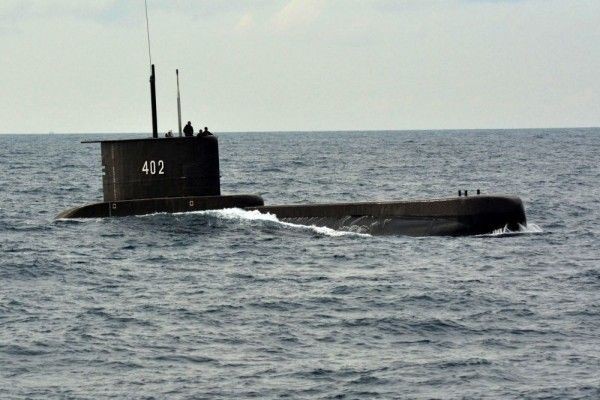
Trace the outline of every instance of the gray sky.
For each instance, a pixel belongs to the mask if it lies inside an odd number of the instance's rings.
[[[600,0],[256,0],[252,1],[148,0],[153,61],[156,65],[160,132],[177,129],[175,67],[181,72],[183,118],[216,131],[426,129],[600,126]],[[149,132],[151,128],[148,78],[149,72],[143,0],[0,0],[0,133],[57,132]]]

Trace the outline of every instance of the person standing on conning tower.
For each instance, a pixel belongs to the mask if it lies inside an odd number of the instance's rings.
[[[194,129],[189,120],[183,130],[184,133],[186,137],[193,137],[194,135]]]

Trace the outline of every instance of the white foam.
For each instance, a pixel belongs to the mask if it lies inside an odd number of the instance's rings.
[[[543,233],[542,228],[536,224],[530,223],[526,225],[519,224],[519,229],[514,231],[510,230],[507,226],[494,230],[491,234],[483,235],[486,236],[505,236],[525,234],[534,234]]]
[[[207,215],[229,220],[235,220],[240,221],[244,220],[249,221],[265,221],[280,224],[280,225],[295,229],[310,230],[319,234],[333,237],[348,236],[348,235],[353,236],[370,237],[371,235],[361,233],[346,231],[342,231],[329,228],[312,225],[303,225],[280,221],[274,214],[268,213],[262,213],[256,210],[252,210],[250,211],[237,208],[230,208],[228,209],[197,211],[188,212],[191,214]]]

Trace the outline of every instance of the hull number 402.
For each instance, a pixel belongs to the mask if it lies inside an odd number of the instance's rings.
[[[144,161],[141,171],[147,175],[154,175],[158,174],[160,175],[164,174],[164,166],[165,164],[163,160],[151,160],[149,161]]]

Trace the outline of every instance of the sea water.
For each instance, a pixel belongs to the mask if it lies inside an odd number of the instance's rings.
[[[56,214],[67,208],[102,200],[100,153],[98,144],[79,144],[81,140],[134,137],[141,135],[0,135],[0,399],[218,398],[499,398],[569,399],[600,398],[600,129],[425,131],[414,132],[220,133],[222,191],[226,194],[261,194],[267,204],[418,199],[455,196],[460,189],[487,194],[515,194],[523,199],[529,223],[518,232],[498,231],[478,237],[379,237],[279,222],[276,217],[237,209],[88,220],[55,220]]]

